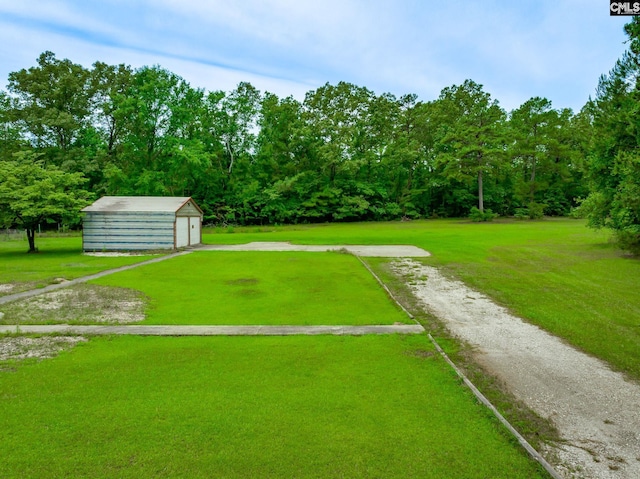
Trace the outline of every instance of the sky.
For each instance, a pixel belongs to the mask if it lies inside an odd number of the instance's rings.
[[[230,92],[243,80],[264,91],[303,100],[306,93],[329,83],[348,82],[379,93],[416,94],[421,101],[435,100],[443,89],[470,79],[478,83],[509,112],[536,95],[551,100],[554,107],[579,111],[596,89],[600,75],[609,72],[626,48],[623,27],[630,17],[611,17],[607,0],[151,0],[0,0],[0,88],[6,90],[9,73],[36,66],[38,56],[46,50],[89,68],[96,60],[115,65],[124,63],[134,68],[158,65],[184,78],[192,87]]]

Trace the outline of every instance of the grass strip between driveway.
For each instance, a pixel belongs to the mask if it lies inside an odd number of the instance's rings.
[[[194,252],[188,255],[116,274],[91,282],[95,284],[134,288],[141,291],[152,300],[144,324],[227,325],[363,325],[404,323],[412,323],[354,256],[340,253],[278,252]]]

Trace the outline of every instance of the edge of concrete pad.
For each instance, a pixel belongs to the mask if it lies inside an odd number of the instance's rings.
[[[272,325],[238,326],[221,325],[217,326],[173,325],[78,325],[59,324],[55,325],[0,325],[0,333],[9,334],[32,334],[111,335],[123,335],[168,336],[280,336],[303,335],[344,335],[397,334],[421,334],[426,330],[420,325],[394,325],[328,326],[301,326],[297,325],[281,326]]]
[[[250,243],[226,245],[222,244],[212,245],[201,245],[196,249],[202,251],[264,251],[285,252],[290,251],[313,252],[332,252],[344,250],[357,256],[370,257],[428,257],[432,255],[429,252],[421,248],[413,245],[305,245],[293,244],[289,242],[250,242]]]

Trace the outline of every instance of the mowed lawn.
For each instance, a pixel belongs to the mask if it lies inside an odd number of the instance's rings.
[[[82,241],[79,236],[54,237],[36,238],[36,245],[39,249],[38,254],[26,254],[28,246],[27,240],[0,241],[0,284],[11,284],[13,288],[0,288],[0,295],[3,295],[24,290],[44,287],[57,281],[61,278],[68,280],[96,273],[104,270],[148,260],[151,256],[139,255],[115,257],[81,255]]]
[[[203,251],[107,276],[91,283],[132,288],[143,291],[150,299],[145,324],[232,325],[355,325],[409,323],[409,319],[387,296],[383,289],[355,256],[349,254],[296,252],[235,252]]]
[[[517,477],[546,477],[488,412],[477,403],[432,348],[425,335],[416,336],[239,338],[96,338],[50,361],[0,365],[0,442],[0,477]],[[205,242],[289,241],[312,244],[414,244],[434,253],[424,260],[486,293],[516,313],[640,379],[640,261],[625,256],[609,242],[607,233],[588,230],[581,220],[546,220],[540,221],[502,221],[486,224],[450,220],[255,228],[238,228],[205,235]],[[267,317],[275,309],[284,310],[271,324],[303,324],[283,320],[289,308],[287,300],[276,309],[262,287],[284,299],[289,284],[302,283],[303,289],[291,295],[303,304],[323,287],[311,291],[310,270],[334,279],[341,289],[354,287],[353,275],[362,273],[367,282],[348,291],[351,298],[360,298],[345,317],[360,309],[371,319],[360,323],[330,322],[325,318],[343,316],[333,310],[335,302],[322,300],[315,324],[385,324],[374,316],[380,307],[356,291],[367,289],[398,317],[388,322],[406,321],[355,258],[335,253],[271,253],[199,252],[101,279],[101,283],[142,289],[151,299],[148,323],[204,324],[186,320],[235,302],[234,309],[212,313],[207,324],[229,324],[229,318],[242,318],[240,304]],[[65,276],[68,266],[45,263],[48,275]],[[304,267],[304,276],[292,275],[302,257],[321,261]],[[77,245],[67,262],[83,262],[77,237]],[[368,260],[380,272],[387,268],[385,259]],[[271,275],[277,270],[287,274],[282,279]],[[216,323],[211,318],[228,318]]]
[[[243,243],[253,241],[288,241],[305,244],[413,244],[429,251],[434,255],[420,261],[443,269],[445,273],[458,277],[474,288],[483,292],[528,321],[538,325],[583,350],[608,362],[615,368],[640,380],[640,263],[640,259],[627,256],[611,242],[609,232],[589,230],[582,219],[545,219],[538,221],[500,220],[489,223],[473,223],[467,220],[428,220],[404,222],[316,225],[310,226],[243,228],[211,230],[203,238],[210,243]]]
[[[547,477],[482,405],[478,404],[434,350],[425,336],[308,337],[97,337],[51,360],[4,366],[0,372],[0,478],[82,477],[91,478],[410,478],[489,478],[527,479]]]

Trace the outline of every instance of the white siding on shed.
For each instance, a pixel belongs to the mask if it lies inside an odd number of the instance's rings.
[[[89,221],[85,221],[83,232],[83,249],[89,251],[169,249],[174,248],[174,238],[173,223],[175,219],[175,215],[163,213],[148,214],[122,213],[116,214],[92,215]]]
[[[92,205],[84,209],[83,246],[84,251],[109,251],[171,249],[198,244],[200,243],[200,235],[202,212],[190,197],[103,197]]]

